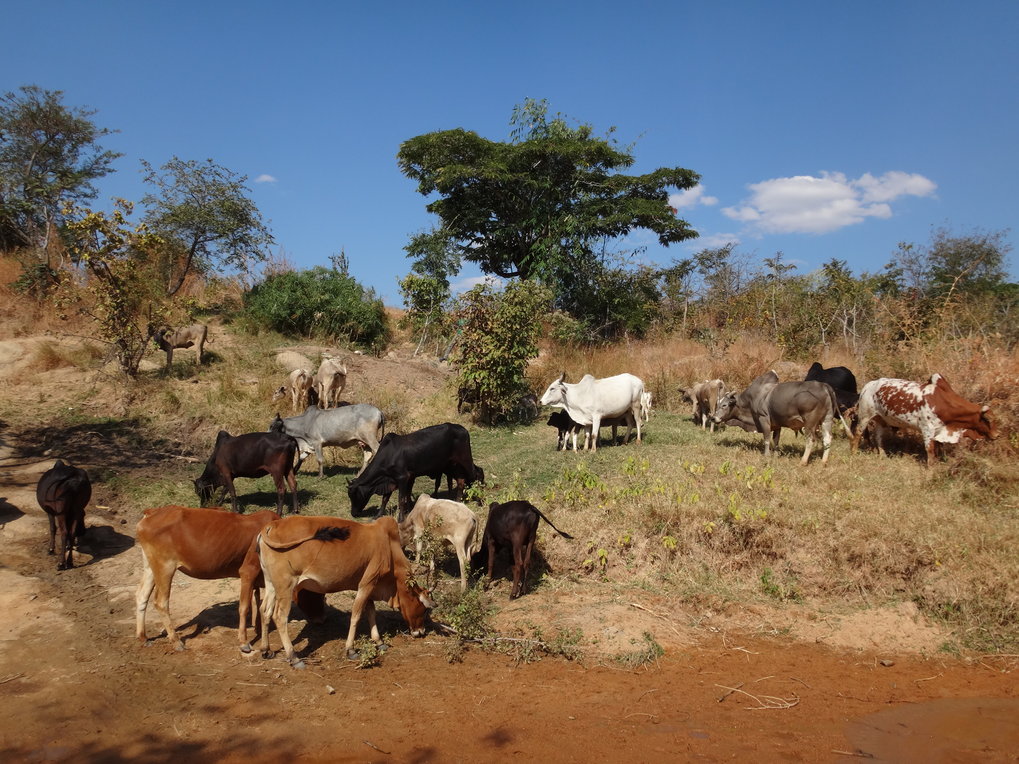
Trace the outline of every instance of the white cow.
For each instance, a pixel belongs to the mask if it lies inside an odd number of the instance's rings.
[[[541,398],[541,404],[561,408],[577,423],[584,426],[588,433],[596,433],[591,442],[591,450],[597,450],[597,435],[603,419],[629,415],[637,429],[637,443],[641,442],[641,402],[644,391],[644,382],[634,375],[626,373],[606,378],[598,379],[586,374],[577,384],[566,383],[565,372],[559,378],[551,383]],[[631,425],[628,420],[626,441],[629,440]]]
[[[649,421],[649,417],[652,405],[652,393],[647,391],[641,395],[641,411],[645,422]]]

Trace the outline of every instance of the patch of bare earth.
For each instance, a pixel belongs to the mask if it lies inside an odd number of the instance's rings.
[[[308,669],[295,671],[278,658],[242,655],[237,647],[235,581],[202,582],[176,575],[170,609],[188,648],[175,654],[162,637],[146,648],[135,641],[135,588],[141,562],[131,523],[97,491],[87,515],[88,532],[75,556],[77,568],[57,572],[55,558],[46,555],[47,522],[34,497],[35,483],[53,461],[40,444],[16,444],[10,427],[0,425],[0,610],[6,617],[0,629],[0,761],[112,760],[271,761],[296,758],[314,761],[540,761],[732,759],[809,761],[869,758],[892,761],[1014,761],[1019,745],[1019,661],[1013,656],[957,658],[937,653],[944,636],[909,606],[820,615],[806,607],[736,608],[718,612],[611,584],[552,582],[510,602],[505,580],[493,587],[500,604],[495,626],[508,634],[580,629],[583,658],[520,663],[507,655],[468,650],[459,664],[447,661],[448,638],[432,632],[420,641],[407,636],[398,615],[379,604],[379,622],[391,647],[378,667],[361,671],[341,655],[351,597],[331,594],[326,622],[318,626],[294,619],[289,627]],[[392,358],[354,357],[366,379],[400,381],[420,390],[439,390],[447,373],[436,364],[399,354]],[[32,337],[0,343],[0,372],[10,394],[17,369],[31,357]],[[646,648],[645,631],[665,650],[663,656],[637,669],[614,659]],[[158,617],[150,606],[147,633],[159,634]],[[61,373],[84,384],[88,374],[68,368]],[[62,380],[38,394],[59,397]]]

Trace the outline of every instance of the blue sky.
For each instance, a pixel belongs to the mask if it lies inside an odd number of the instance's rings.
[[[876,2],[550,2],[480,3],[202,2],[98,2],[4,3],[0,85],[5,93],[27,83],[65,92],[64,104],[96,108],[96,124],[120,130],[103,144],[124,154],[101,187],[103,205],[114,195],[137,200],[143,195],[139,160],[210,159],[248,177],[251,192],[285,256],[300,268],[321,264],[343,249],[353,275],[392,305],[401,304],[396,282],[410,270],[403,248],[409,236],[434,224],[412,182],[400,174],[395,158],[401,142],[424,132],[461,127],[494,140],[508,140],[510,110],[526,98],[548,99],[550,110],[593,125],[598,135],[613,126],[621,143],[635,142],[636,173],[674,165],[699,172],[702,186],[674,201],[702,238],[666,249],[639,232],[617,246],[621,250],[645,247],[638,258],[659,265],[732,240],[753,264],[780,251],[803,274],[836,257],[856,271],[879,271],[903,241],[926,245],[936,227],[961,235],[1014,228],[1019,199],[1019,2]]]

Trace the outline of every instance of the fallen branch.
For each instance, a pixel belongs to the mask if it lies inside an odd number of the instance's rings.
[[[722,685],[714,685],[731,692],[729,694],[736,692],[747,696],[759,704],[755,707],[747,707],[748,710],[775,709],[785,709],[790,708],[798,704],[800,699],[795,695],[790,699],[764,695],[760,696],[756,696],[743,690],[738,687],[732,688]]]
[[[854,752],[832,749],[832,753],[840,755],[854,757],[871,759],[875,758],[874,755],[866,752],[858,751],[852,751]]]
[[[366,745],[372,748],[377,751],[386,755],[390,755],[390,752],[384,750],[376,746],[367,740],[361,741]]]
[[[0,680],[0,684],[4,684],[8,682],[12,681],[25,675],[22,671],[19,673],[10,675],[1,679]]]
[[[731,688],[719,698],[718,698],[717,702],[720,703],[724,701],[728,697],[735,692],[741,687],[742,687],[744,683],[740,683],[736,688]]]

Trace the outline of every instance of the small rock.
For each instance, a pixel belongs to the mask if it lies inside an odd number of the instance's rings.
[[[336,691],[335,688],[329,685],[326,685],[326,690],[329,695],[335,694]]]
[[[881,666],[888,667],[892,666],[894,665],[894,661],[886,659],[884,659],[879,662]]]

